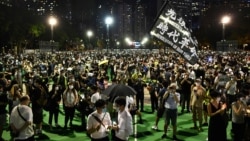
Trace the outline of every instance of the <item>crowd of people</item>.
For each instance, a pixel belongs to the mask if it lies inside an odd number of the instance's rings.
[[[105,140],[109,140],[108,134],[110,130],[114,131],[114,137],[111,138],[117,141],[127,140],[132,133],[132,117],[137,113],[141,118],[141,112],[144,112],[144,88],[148,90],[150,97],[151,112],[156,114],[155,126],[151,127],[157,131],[159,121],[164,115],[165,121],[163,138],[167,138],[167,133],[170,123],[173,128],[173,139],[177,141],[178,119],[178,106],[181,109],[180,114],[192,113],[193,125],[192,129],[203,132],[203,126],[208,126],[208,141],[227,141],[226,132],[228,120],[232,121],[232,132],[235,141],[249,140],[249,136],[245,133],[249,132],[250,86],[250,54],[246,52],[229,52],[225,53],[209,51],[198,52],[199,60],[194,66],[190,64],[177,54],[170,51],[166,53],[159,51],[124,50],[119,52],[111,52],[107,53],[94,51],[80,52],[38,53],[16,55],[10,54],[2,54],[0,66],[0,133],[3,134],[3,127],[6,122],[6,113],[10,114],[10,128],[13,133],[20,133],[14,140],[25,140],[30,141],[34,140],[34,135],[42,134],[43,111],[49,111],[49,124],[50,128],[59,127],[58,120],[59,110],[62,103],[65,116],[63,128],[67,129],[73,125],[73,119],[75,116],[75,109],[81,112],[82,126],[90,136],[92,141]],[[112,84],[124,84],[132,87],[137,93],[127,109],[128,98],[124,97],[117,98],[109,109],[110,103],[101,93]],[[30,128],[34,124],[34,129]],[[28,106],[31,101],[31,107]]]

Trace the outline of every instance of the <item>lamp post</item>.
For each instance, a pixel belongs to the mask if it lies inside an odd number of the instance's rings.
[[[48,21],[51,27],[51,43],[55,41],[53,41],[54,39],[53,40],[54,36],[53,38],[54,34],[53,36],[54,32],[53,34],[54,30],[53,32],[54,28],[54,27],[57,23],[57,19],[55,17],[51,16]],[[52,46],[52,53],[53,51],[53,44]]]
[[[105,23],[107,26],[107,47],[106,48],[108,53],[108,49],[110,48],[110,40],[109,31],[109,27],[112,23],[113,25],[113,17],[109,16],[105,18]]]
[[[224,16],[221,21],[222,25],[222,41],[225,41],[225,25],[229,23],[231,19],[229,16]]]
[[[88,42],[89,40],[89,45],[90,47],[90,39],[93,35],[93,32],[90,30],[88,30],[87,32]],[[88,47],[88,48],[89,48],[89,47]]]
[[[90,39],[93,35],[93,32],[90,30],[87,31],[87,36],[90,43]]]
[[[118,51],[120,43],[118,40],[116,43],[117,49],[117,54],[118,52]]]

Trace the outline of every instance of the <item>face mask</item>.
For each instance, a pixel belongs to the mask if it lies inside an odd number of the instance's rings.
[[[55,87],[55,90],[59,90],[59,87]]]
[[[221,100],[221,97],[219,97],[216,99],[216,100],[218,104]]]
[[[246,101],[249,101],[250,99],[250,97],[248,96],[246,96]]]
[[[206,86],[206,82],[203,82],[203,85]]]
[[[120,112],[119,107],[117,107],[115,108],[116,112],[119,112],[119,110]]]
[[[240,101],[243,101],[245,99],[242,97],[241,96]]]
[[[102,110],[102,113],[106,113],[107,111],[106,107],[105,109],[104,107]]]
[[[69,88],[72,89],[75,87],[72,85],[70,85]]]

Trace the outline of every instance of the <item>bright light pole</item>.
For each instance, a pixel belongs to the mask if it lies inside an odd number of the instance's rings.
[[[108,49],[110,48],[110,42],[109,31],[109,27],[112,23],[113,25],[113,17],[109,16],[105,18],[105,23],[107,26],[107,51],[108,53]]]
[[[225,25],[229,23],[231,19],[229,16],[225,16],[221,19],[222,27],[222,41],[225,41]]]
[[[91,47],[90,46],[90,39],[93,35],[93,32],[90,30],[87,31],[87,35],[89,42],[89,44],[87,48]]]
[[[54,35],[53,36],[54,32],[53,34],[54,30],[53,32],[54,28],[54,27],[57,23],[57,19],[55,17],[51,16],[48,21],[51,27],[51,42],[55,42],[52,40],[54,40],[53,37]],[[52,46],[52,53],[53,51],[53,44]]]
[[[87,36],[90,43],[90,39],[93,35],[93,32],[90,30],[87,31]]]

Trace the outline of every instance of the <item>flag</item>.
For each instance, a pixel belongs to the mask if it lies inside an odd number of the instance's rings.
[[[172,48],[184,58],[191,64],[194,65],[198,60],[198,56],[196,52],[197,46],[198,48],[198,43],[195,37],[192,37],[190,29],[186,27],[186,24],[184,20],[180,14],[177,14],[177,12],[167,1],[163,6],[161,11],[156,20],[150,32],[150,34],[158,39],[163,42],[167,44]]]

